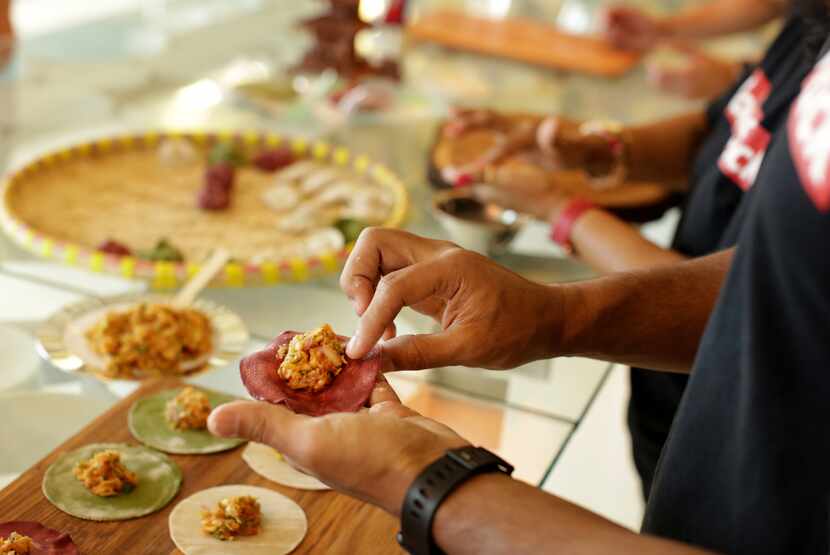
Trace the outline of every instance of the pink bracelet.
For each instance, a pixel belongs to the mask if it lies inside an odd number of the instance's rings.
[[[573,247],[570,240],[573,227],[577,220],[586,212],[595,208],[595,204],[585,199],[575,198],[568,202],[568,204],[563,208],[555,222],[552,223],[550,235],[551,239],[569,253],[573,253]]]

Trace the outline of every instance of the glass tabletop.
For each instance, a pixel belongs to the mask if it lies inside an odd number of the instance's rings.
[[[412,202],[405,228],[427,237],[451,238],[430,212],[432,192],[427,179],[427,159],[438,121],[455,101],[504,108],[568,113],[573,116],[636,121],[689,109],[690,104],[656,94],[646,87],[641,67],[614,81],[565,74],[423,46],[406,46],[402,54],[404,111],[375,117],[331,118],[314,98],[304,97],[273,107],[250,102],[233,91],[241,76],[279,76],[300,57],[310,41],[294,27],[297,20],[320,10],[316,3],[255,0],[233,2],[180,0],[112,3],[124,6],[101,13],[73,13],[76,23],[50,26],[48,10],[33,0],[19,8],[30,20],[21,32],[15,62],[4,80],[1,75],[0,163],[11,169],[40,153],[90,137],[151,128],[266,129],[331,140],[383,162],[405,180]],[[541,484],[609,372],[608,364],[581,358],[538,362],[507,373],[464,368],[449,368],[395,375],[391,381],[406,403],[452,426],[472,440],[495,450],[516,464],[518,478]],[[90,272],[31,257],[4,236],[0,237],[0,377],[0,420],[22,418],[34,395],[74,396],[84,408],[68,416],[48,410],[38,416],[46,433],[33,445],[26,461],[0,465],[0,484],[48,451],[130,390],[56,370],[35,356],[34,333],[44,319],[67,304],[89,297],[104,297],[147,290],[145,283]],[[250,353],[283,329],[305,329],[326,321],[345,334],[353,329],[357,318],[332,277],[302,284],[238,289],[208,289],[203,296],[229,307],[243,318],[251,333]],[[590,277],[589,269],[563,256],[546,238],[544,226],[528,225],[496,261],[532,279],[550,283]],[[195,383],[244,396],[235,363],[193,379]],[[491,3],[512,6],[510,13],[533,13],[535,17],[556,17],[553,3],[507,2]],[[413,312],[403,312],[397,321],[400,333],[430,332],[434,325]],[[10,444],[0,440],[0,462]],[[419,9],[440,2],[412,2]]]

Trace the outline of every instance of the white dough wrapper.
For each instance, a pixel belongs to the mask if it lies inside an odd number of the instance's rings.
[[[171,538],[176,546],[186,555],[278,555],[290,553],[301,543],[307,532],[307,518],[302,508],[293,501],[280,493],[264,488],[246,485],[228,485],[203,490],[180,502],[172,511],[169,518],[169,527]],[[201,511],[205,508],[214,510],[219,501],[227,497],[251,495],[259,501],[262,513],[262,525],[258,535],[239,537],[232,541],[223,541],[208,535],[202,531],[201,520]]]
[[[330,488],[317,479],[295,469],[282,458],[277,451],[267,445],[251,442],[243,451],[242,458],[256,473],[278,484],[288,487],[304,490],[326,490]]]

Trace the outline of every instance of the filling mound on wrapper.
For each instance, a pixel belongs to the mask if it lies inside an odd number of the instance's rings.
[[[345,345],[348,338],[334,334],[330,326],[325,325],[308,333],[284,332],[264,349],[245,358],[240,364],[241,377],[250,394],[256,399],[284,405],[295,412],[315,416],[336,412],[354,412],[364,405],[371,393],[381,367],[380,350],[374,350],[362,360],[353,360],[345,355]]]
[[[203,509],[202,514],[202,531],[207,534],[223,541],[232,541],[241,536],[252,536],[258,534],[261,524],[261,507],[256,497],[249,496],[238,496],[222,499],[213,510]]]

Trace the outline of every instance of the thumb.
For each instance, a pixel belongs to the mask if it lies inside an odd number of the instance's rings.
[[[291,452],[292,439],[300,434],[303,424],[309,417],[298,415],[284,407],[263,402],[251,401],[237,401],[219,406],[211,412],[208,421],[208,429],[214,435],[221,437],[237,437],[269,445],[290,456]]]
[[[418,370],[462,364],[466,361],[461,360],[460,351],[461,344],[459,333],[452,329],[434,334],[403,335],[382,344],[384,358],[389,361],[394,371],[405,370]]]

